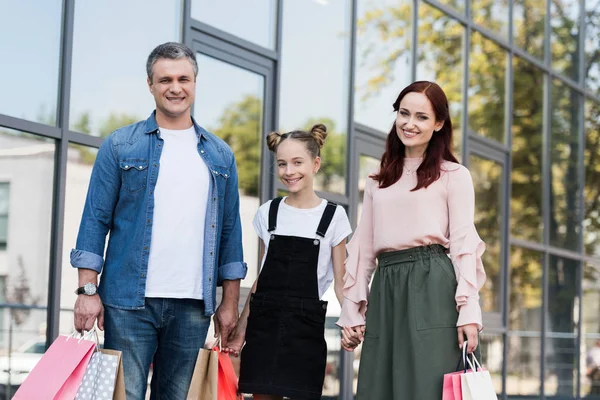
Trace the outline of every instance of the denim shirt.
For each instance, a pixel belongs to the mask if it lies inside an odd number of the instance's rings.
[[[101,273],[99,288],[99,294],[104,304],[124,309],[143,309],[145,302],[145,289],[153,226],[154,192],[159,172],[163,143],[154,113],[146,120],[118,129],[103,141],[94,164],[75,249],[71,251],[70,261],[73,267],[91,269]],[[212,315],[216,307],[216,287],[226,280],[244,279],[248,268],[243,261],[237,170],[234,154],[226,143],[201,127],[193,120],[194,127],[198,137],[198,152],[211,172],[211,179],[206,213],[203,258],[203,297],[206,315]],[[103,259],[106,235],[110,232],[105,260]]]

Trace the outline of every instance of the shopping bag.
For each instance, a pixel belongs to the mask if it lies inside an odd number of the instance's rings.
[[[466,350],[466,342],[463,348],[462,354],[459,358],[458,363],[455,369],[455,372],[444,374],[442,396],[442,400],[463,400],[461,385],[461,375],[467,372],[466,368],[467,364],[466,357],[467,357]],[[464,367],[461,370],[461,365]]]
[[[53,400],[74,399],[83,377],[90,359],[94,352],[96,345],[94,341],[72,336],[59,336],[48,349],[20,386],[13,398],[15,400]]]
[[[473,354],[472,357],[472,361],[467,357],[467,362],[472,370],[460,375],[461,379],[462,400],[498,400],[491,378],[489,371],[483,369]]]
[[[207,349],[200,349],[188,393],[187,400],[239,400],[243,399],[242,395],[237,393],[238,389],[238,380],[228,354],[220,352],[218,345],[216,343],[211,350]]]
[[[112,350],[103,349],[95,352],[92,356],[88,365],[81,384],[77,392],[75,400],[110,400],[121,399],[125,400],[125,395],[123,381],[119,386],[117,385],[119,374],[123,377],[121,358],[121,352]]]

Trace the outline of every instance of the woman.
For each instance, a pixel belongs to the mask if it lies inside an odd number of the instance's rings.
[[[358,382],[357,400],[385,400],[440,400],[444,374],[453,370],[460,355],[463,342],[468,339],[468,352],[475,352],[482,323],[478,292],[486,280],[481,258],[485,246],[477,234],[474,224],[474,192],[470,172],[458,162],[451,152],[452,128],[447,99],[442,89],[436,83],[420,81],[410,85],[402,91],[393,105],[398,117],[388,136],[379,171],[367,179],[361,221],[348,247],[342,312],[338,324],[342,328],[342,346],[351,352],[364,338]],[[370,296],[368,285],[375,271]]]

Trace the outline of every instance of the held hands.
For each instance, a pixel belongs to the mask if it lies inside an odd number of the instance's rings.
[[[343,327],[341,332],[342,334],[341,344],[344,350],[351,352],[364,340],[365,325],[360,325],[353,327]]]
[[[232,302],[223,302],[217,309],[213,317],[215,333],[215,338],[221,336],[221,343],[222,351],[229,353],[235,354],[233,346],[238,342],[234,340],[239,314],[237,304]]]
[[[476,349],[478,345],[478,324],[467,324],[469,325],[464,325],[457,328],[459,349],[462,349],[465,341],[465,336],[467,341],[467,353],[473,353]]]

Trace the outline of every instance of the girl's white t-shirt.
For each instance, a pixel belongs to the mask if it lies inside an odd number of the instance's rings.
[[[306,209],[295,208],[285,203],[286,196],[280,203],[277,217],[276,230],[268,233],[268,218],[271,199],[261,206],[254,217],[253,224],[255,230],[264,243],[265,254],[260,266],[264,265],[268,249],[271,233],[284,236],[293,236],[311,238],[318,238],[316,231],[327,204],[327,200],[322,200],[321,204],[314,208]],[[345,209],[338,204],[331,223],[324,238],[320,238],[320,247],[317,274],[319,293],[319,298],[323,297],[334,278],[332,259],[332,249],[346,239],[352,231]]]

